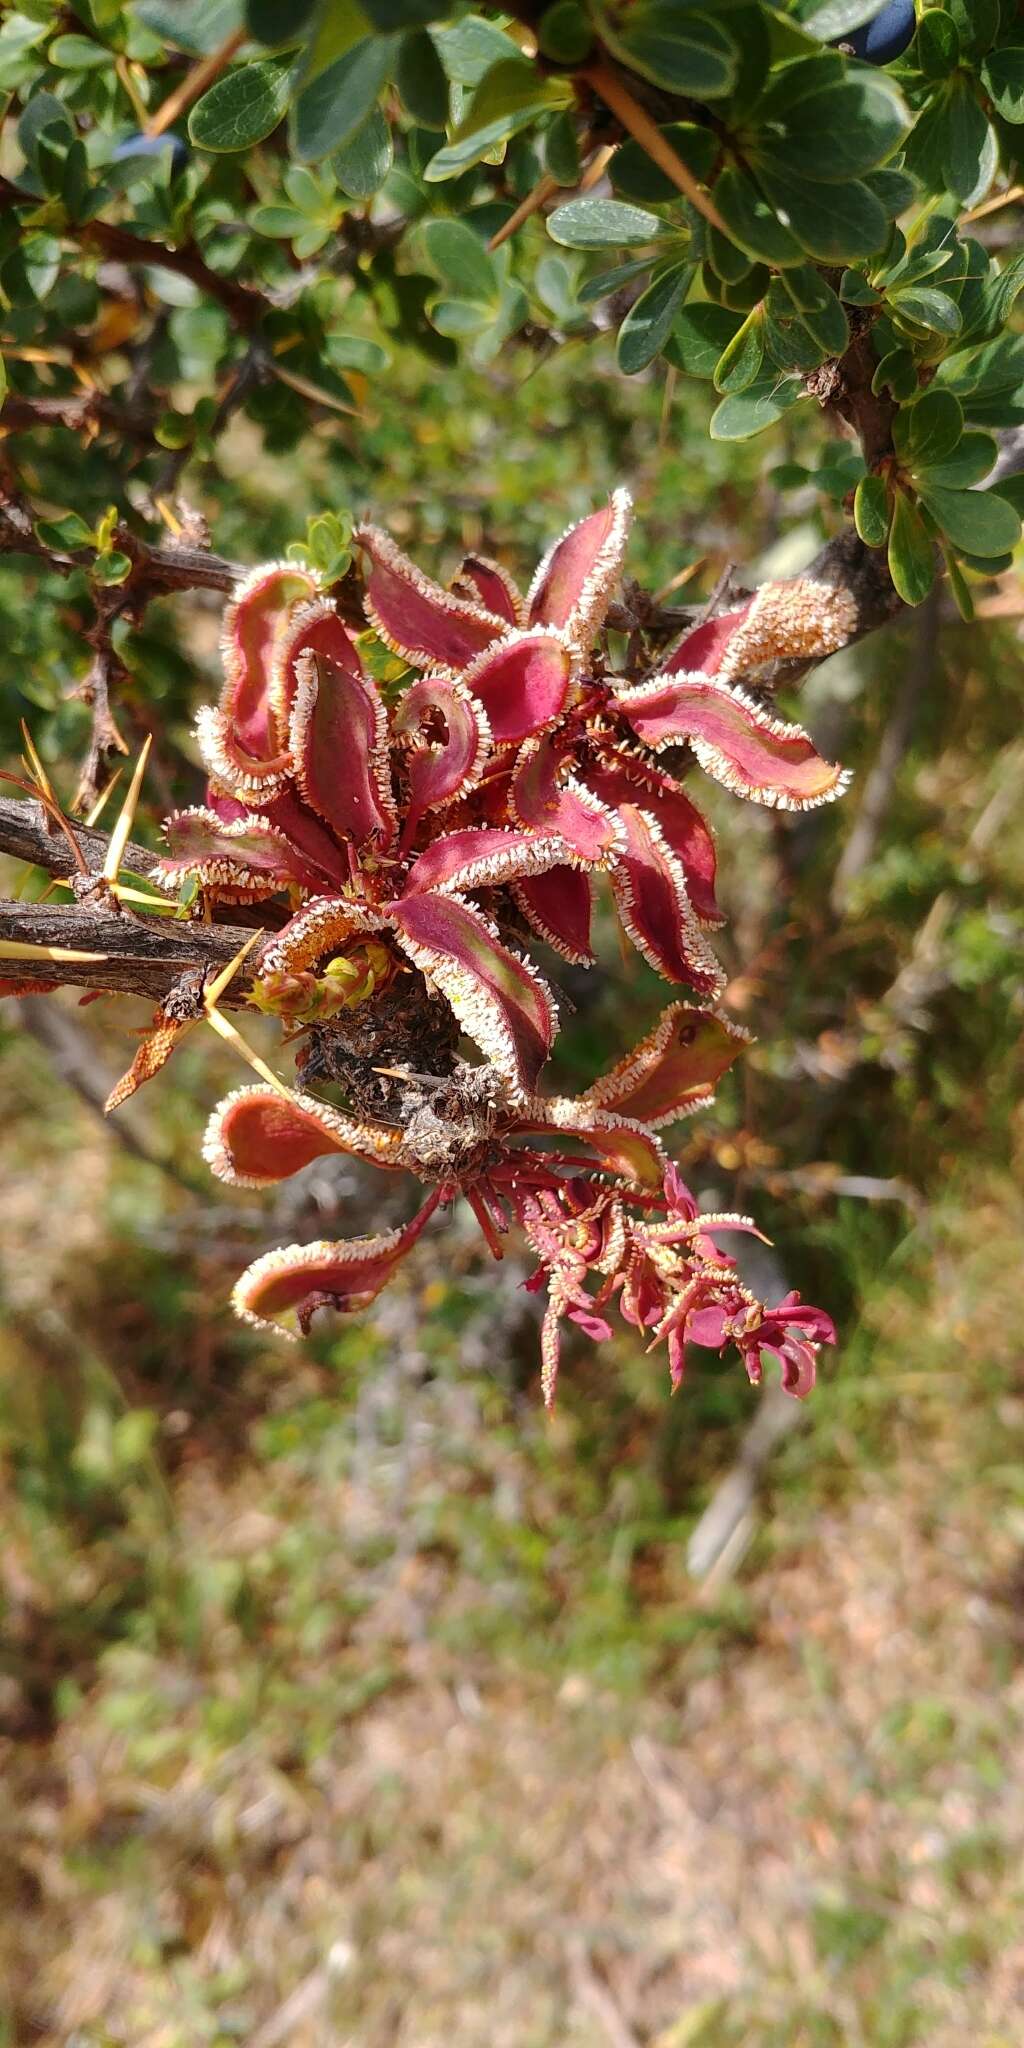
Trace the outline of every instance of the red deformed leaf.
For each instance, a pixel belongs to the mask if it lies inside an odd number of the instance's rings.
[[[516,902],[533,930],[564,958],[575,964],[590,964],[594,958],[590,938],[593,890],[589,875],[580,868],[557,866],[545,873],[514,884],[512,892]]]
[[[412,564],[385,533],[369,525],[358,529],[354,538],[366,556],[365,608],[370,624],[390,648],[413,664],[437,663],[459,671],[506,630],[506,621],[489,613],[482,605],[446,591]]]
[[[264,816],[247,814],[226,822],[211,809],[199,807],[171,814],[164,827],[168,850],[151,871],[150,879],[159,886],[174,890],[182,879],[189,878],[236,900],[253,900],[276,893],[292,884],[316,887],[321,879],[287,837]]]
[[[819,660],[847,644],[857,628],[857,604],[852,592],[841,584],[826,584],[808,575],[764,583],[745,606],[709,621],[685,637],[667,662],[667,673],[719,674],[724,681],[755,677],[779,660]]]
[[[686,633],[664,665],[664,672],[713,675],[719,671],[732,639],[750,611],[753,599],[743,606],[708,620]]]
[[[451,586],[455,594],[481,603],[488,612],[504,621],[513,629],[526,623],[525,601],[513,578],[502,566],[486,557],[470,554],[465,557]]]
[[[371,929],[371,924],[359,915],[349,897],[313,897],[273,936],[260,955],[260,970],[267,975],[300,975],[341,950],[356,933]]]
[[[441,675],[421,678],[404,693],[392,718],[394,736],[413,740],[406,760],[409,800],[407,811],[406,844],[419,819],[428,811],[441,809],[474,789],[490,752],[491,738],[489,723],[482,707],[456,679]]]
[[[221,647],[226,679],[220,707],[232,727],[235,744],[249,757],[262,760],[279,752],[283,735],[276,734],[270,698],[272,660],[275,641],[289,608],[316,593],[315,576],[289,563],[272,563],[255,569],[242,583],[224,612]]]
[[[653,967],[669,982],[689,983],[702,994],[718,995],[725,984],[721,969],[705,940],[690,905],[681,865],[668,847],[655,819],[632,804],[623,804],[619,813],[626,835],[626,851],[620,854],[612,871],[612,884],[625,930]]]
[[[595,1153],[608,1171],[649,1189],[660,1191],[666,1168],[665,1156],[659,1141],[637,1122],[604,1112],[583,1098],[546,1098],[531,1104],[515,1127],[514,1134],[555,1133],[583,1144]]]
[[[235,1186],[264,1187],[291,1176],[317,1158],[337,1152],[353,1155],[379,1167],[394,1167],[401,1164],[402,1133],[383,1126],[362,1125],[347,1118],[331,1106],[301,1093],[286,1098],[267,1086],[256,1085],[236,1091],[223,1100],[212,1114],[203,1141],[203,1155],[215,1176]]]
[[[321,820],[301,800],[293,783],[261,806],[261,814],[288,839],[307,865],[313,878],[311,885],[322,891],[326,884],[342,885],[349,878],[350,864],[347,850]]]
[[[403,898],[438,890],[447,895],[483,888],[503,887],[521,878],[540,873],[565,860],[567,850],[563,841],[553,834],[543,835],[504,828],[472,827],[435,840],[415,861],[404,883]]]
[[[271,702],[282,735],[288,732],[294,702],[299,683],[300,665],[310,653],[323,657],[359,681],[364,678],[364,668],[357,648],[331,600],[321,596],[294,607],[282,623],[276,636],[271,665]]]
[[[396,833],[396,812],[391,786],[386,712],[375,686],[369,678],[338,664],[328,651],[310,644],[294,660],[296,683],[290,723],[290,740],[298,786],[304,800],[340,836],[361,847],[373,841],[380,850],[389,846]],[[311,642],[331,637],[311,622],[306,635]]]
[[[532,1094],[554,1039],[557,1019],[551,994],[535,970],[504,947],[484,917],[457,899],[428,894],[408,896],[390,909],[399,942],[413,963],[435,983],[462,1026],[517,1094]]]
[[[588,865],[606,865],[621,837],[613,812],[578,781],[567,775],[568,749],[554,736],[544,734],[522,745],[510,788],[510,809],[522,825],[562,836],[579,860]]]
[[[518,741],[538,732],[559,718],[570,699],[572,658],[569,645],[560,633],[545,629],[508,633],[497,645],[484,652],[464,670],[462,681],[487,714],[494,741],[500,744]]]
[[[716,850],[712,831],[702,814],[672,777],[649,762],[630,759],[628,764],[613,763],[587,768],[585,781],[611,807],[632,801],[654,816],[670,849],[681,862],[691,905],[700,922],[717,928],[725,921],[715,896]]]
[[[616,490],[606,507],[568,529],[546,554],[538,568],[528,595],[529,621],[563,628],[580,648],[587,648],[602,619],[621,570],[633,505],[627,491]]]
[[[584,1100],[599,1108],[625,1116],[656,1130],[712,1100],[714,1087],[750,1040],[747,1033],[711,1010],[700,1010],[678,1003],[667,1008],[653,1030],[587,1091]]]
[[[263,804],[286,786],[292,767],[290,751],[284,747],[261,758],[252,755],[240,744],[234,723],[228,714],[219,706],[202,706],[197,713],[195,725],[196,738],[207,772],[216,784],[228,790],[245,804]]]
[[[642,741],[654,750],[687,740],[704,770],[731,790],[771,807],[800,810],[831,800],[841,792],[849,778],[842,769],[821,759],[802,726],[781,722],[739,690],[718,679],[689,675],[659,678],[619,695],[619,706]]]
[[[370,1305],[415,1243],[442,1198],[443,1189],[436,1189],[408,1226],[381,1235],[345,1241],[318,1241],[302,1246],[283,1247],[261,1256],[241,1275],[233,1294],[233,1304],[240,1317],[260,1328],[279,1329],[281,1317],[294,1314],[300,1330],[307,1332],[313,1313],[325,1307],[340,1311],[358,1311]]]

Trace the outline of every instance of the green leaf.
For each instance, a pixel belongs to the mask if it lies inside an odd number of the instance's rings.
[[[585,249],[636,246],[653,243],[679,231],[645,210],[611,199],[583,197],[572,201],[557,210],[548,218],[547,227],[552,239],[563,246]]]
[[[738,55],[735,43],[726,29],[709,15],[692,11],[675,0],[634,0],[628,11],[617,17],[598,7],[597,14],[602,36],[610,49],[627,67],[670,92],[709,101],[729,93],[736,81]]]
[[[1004,118],[1013,124],[1024,123],[1024,44],[1010,44],[995,48],[982,65],[981,76],[989,95]]]
[[[772,157],[788,175],[810,179],[814,183],[843,183],[850,178],[857,178],[884,162],[901,140],[910,121],[900,95],[892,85],[866,71],[849,73],[803,96],[784,117],[781,136],[768,144]]]
[[[324,0],[317,8],[313,31],[305,45],[295,76],[296,91],[300,91],[311,85],[327,69],[370,35],[371,25],[358,0]]]
[[[838,297],[817,271],[806,266],[783,271],[778,278],[778,290],[787,296],[799,315],[800,323],[824,355],[842,355],[849,343],[849,330],[846,316]]]
[[[743,323],[742,316],[728,309],[707,303],[699,302],[682,308],[665,351],[668,360],[685,373],[700,379],[711,380],[721,354]]]
[[[662,352],[693,279],[695,266],[682,262],[666,269],[636,301],[628,313],[619,331],[616,348],[618,365],[624,374],[631,375],[644,369]]]
[[[905,167],[934,193],[948,191],[967,204],[974,201],[986,191],[996,170],[997,150],[995,135],[977,97],[974,82],[958,71],[938,93],[927,101],[906,143]]]
[[[934,558],[933,545],[915,505],[903,491],[897,489],[888,544],[888,565],[894,586],[905,603],[914,606],[922,602],[930,590],[934,579]]]
[[[430,30],[431,35],[449,79],[454,83],[471,88],[476,86],[493,66],[504,59],[522,60],[522,53],[514,40],[487,20],[477,15],[469,15],[453,25]]]
[[[49,62],[62,69],[81,72],[114,65],[114,53],[103,45],[85,36],[71,33],[58,36],[49,44],[47,54]]]
[[[374,106],[366,120],[345,145],[331,157],[331,167],[340,189],[349,197],[357,200],[368,199],[383,185],[392,167],[393,147],[390,126],[379,106]]]
[[[979,556],[995,556],[1013,549],[1020,537],[1021,524],[1018,514],[1004,498],[992,493],[947,488],[920,477],[918,487],[921,500],[940,528],[958,548]]]
[[[449,292],[456,298],[463,298],[487,305],[496,305],[499,295],[499,275],[494,259],[477,233],[462,221],[439,219],[427,224],[423,231],[423,239],[428,259]]]
[[[808,16],[801,13],[801,26],[808,33],[827,43],[837,41],[874,18],[885,4],[885,0],[823,0]]]
[[[966,417],[978,424],[999,427],[1024,423],[1024,336],[1007,334],[975,348],[959,351],[948,357],[938,366],[935,380],[957,392]]]
[[[526,127],[530,126],[546,111],[566,105],[569,89],[556,81],[546,81],[532,65],[519,56],[494,64],[477,85],[447,146],[438,151],[427,166],[424,175],[427,182],[440,182],[458,175]]]
[[[36,535],[45,547],[61,551],[71,551],[96,545],[94,531],[76,512],[70,512],[55,519],[37,521],[34,528]]]
[[[388,352],[376,341],[360,336],[332,332],[327,336],[324,347],[328,362],[339,371],[353,370],[370,375],[376,375],[388,368],[391,358]]]
[[[91,575],[94,581],[103,586],[115,586],[124,582],[131,573],[132,565],[130,558],[117,550],[107,550],[97,556],[91,567]]]
[[[448,122],[450,93],[449,82],[434,41],[426,30],[418,29],[403,36],[399,47],[395,70],[395,82],[404,106],[412,118],[427,128],[444,129]]]
[[[907,451],[916,466],[926,466],[949,457],[956,448],[963,432],[963,413],[959,401],[952,392],[933,385],[917,399],[911,407],[897,416],[899,421],[906,421]]]
[[[274,47],[297,42],[306,29],[310,16],[317,12],[317,0],[246,0],[245,11],[246,25],[253,39]]]
[[[724,397],[712,417],[709,432],[713,440],[747,439],[776,423],[803,395],[800,380],[772,376],[760,380],[741,393]]]
[[[195,105],[189,117],[188,132],[193,145],[219,154],[244,150],[265,139],[278,125],[288,108],[290,85],[290,64],[280,59],[261,59],[225,73]]]
[[[572,66],[583,62],[593,46],[594,36],[593,26],[579,0],[555,0],[555,4],[546,8],[540,18],[537,29],[538,44],[542,54],[554,63]]]
[[[761,376],[765,354],[765,323],[763,309],[759,307],[752,310],[727,345],[715,367],[712,383],[719,393],[738,393],[747,390]]]
[[[493,324],[496,307],[474,302],[446,299],[440,299],[433,304],[430,311],[430,318],[440,334],[457,339],[477,335],[487,330]]]
[[[317,161],[343,147],[367,119],[388,76],[397,49],[392,38],[372,36],[366,38],[326,68],[313,82],[302,89],[292,108],[292,142],[295,155],[303,162]]]
[[[969,339],[981,341],[997,334],[1005,325],[1020,293],[1024,288],[1024,251],[1011,258],[1001,271],[995,264],[986,264],[984,271],[968,279],[960,295],[959,303],[962,323],[961,334],[963,343]]]
[[[959,333],[961,323],[959,309],[955,301],[935,287],[918,286],[888,292],[887,303],[893,315],[931,332],[952,335]]]
[[[881,548],[887,542],[890,520],[887,488],[881,477],[869,474],[863,477],[857,487],[854,502],[854,518],[859,537],[871,548]]]
[[[585,282],[579,289],[578,300],[580,306],[586,306],[597,302],[615,292],[625,285],[650,272],[653,259],[646,257],[624,263],[599,273]]]
[[[544,139],[544,161],[547,172],[563,186],[575,186],[579,180],[581,164],[575,117],[568,110],[555,115],[548,125]]]
[[[733,239],[751,257],[774,266],[805,263],[805,250],[747,174],[731,165],[722,172],[713,189],[714,201]]]
[[[840,186],[812,184],[793,176],[775,161],[762,158],[757,167],[757,180],[770,204],[782,215],[807,254],[829,263],[847,263],[873,254],[885,246],[891,224],[883,208],[862,181],[854,180]]]
[[[902,346],[888,351],[879,362],[872,377],[871,390],[877,395],[888,389],[896,400],[905,401],[912,399],[917,389],[917,375],[913,357],[908,349]]]
[[[980,56],[991,47],[999,34],[1000,22],[1000,0],[944,0],[944,5],[956,24],[963,49],[969,54]]]
[[[946,457],[933,461],[915,460],[915,472],[928,482],[963,489],[978,483],[987,475],[995,462],[998,450],[994,436],[981,431],[968,431],[962,435],[957,445]]]
[[[956,68],[960,58],[960,39],[956,24],[945,9],[934,8],[929,10],[919,19],[917,27],[917,52],[919,65],[924,75],[931,79],[944,79]]]

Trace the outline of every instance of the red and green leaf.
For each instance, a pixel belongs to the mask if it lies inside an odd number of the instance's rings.
[[[149,876],[157,886],[174,890],[183,879],[192,878],[205,887],[238,900],[255,900],[294,885],[315,886],[321,880],[291,840],[265,817],[249,814],[225,821],[213,809],[198,807],[171,814],[163,826],[168,848]]]
[[[318,1241],[302,1246],[283,1247],[263,1255],[244,1272],[233,1290],[233,1304],[240,1317],[260,1328],[279,1329],[282,1317],[294,1316],[300,1330],[307,1333],[313,1314],[321,1307],[343,1312],[364,1310],[393,1276],[398,1264],[412,1248],[442,1198],[443,1190],[438,1188],[406,1227],[380,1235],[345,1241]]]
[[[491,730],[483,708],[455,678],[429,675],[412,684],[402,697],[393,716],[392,728],[396,738],[412,740],[405,763],[409,797],[405,835],[408,844],[418,821],[426,812],[443,808],[474,790],[490,753]]]
[[[487,557],[471,554],[465,557],[452,583],[452,589],[455,594],[480,603],[490,614],[501,619],[512,629],[526,624],[526,607],[524,599],[511,575],[500,565]]]
[[[482,916],[457,899],[432,894],[406,896],[390,910],[400,945],[414,964],[434,982],[462,1026],[517,1094],[532,1094],[553,1042],[557,1020],[552,997],[538,974],[503,945]]]
[[[356,530],[355,540],[366,556],[365,607],[368,620],[381,639],[395,652],[415,666],[436,663],[460,671],[507,629],[505,619],[491,615],[482,605],[444,590],[409,561],[388,535],[369,525]]]
[[[575,856],[586,865],[606,865],[621,838],[612,809],[565,772],[570,757],[568,749],[555,736],[543,735],[524,744],[517,761],[510,788],[510,809],[521,824],[541,831],[557,833],[571,848]]]
[[[485,711],[496,744],[520,741],[540,731],[560,718],[570,699],[572,659],[569,645],[560,633],[542,628],[508,634],[495,646],[488,649],[463,671],[462,681]]]
[[[621,489],[614,492],[607,506],[567,530],[542,559],[531,585],[528,598],[530,624],[545,624],[564,629],[578,649],[586,650],[603,618],[620,573],[632,514],[632,503],[627,491]]]
[[[620,853],[612,872],[612,884],[623,925],[634,943],[657,972],[671,982],[691,984],[699,993],[717,996],[725,983],[720,967],[704,938],[689,901],[681,865],[668,846],[655,818],[632,804],[622,804],[619,813],[626,836],[625,852]]]
[[[588,1090],[584,1099],[596,1107],[626,1116],[655,1130],[713,1100],[714,1087],[749,1042],[748,1034],[713,1011],[675,1003],[665,1011],[651,1032]]]
[[[376,687],[369,678],[339,665],[330,653],[313,645],[306,647],[295,661],[296,689],[291,713],[290,738],[298,786],[305,801],[337,834],[361,847],[373,841],[378,848],[388,847],[395,836],[397,821],[390,776],[387,717]],[[331,637],[310,626],[308,640]]]
[[[403,899],[437,890],[447,895],[480,889],[503,887],[519,879],[544,872],[565,860],[567,848],[559,837],[504,828],[472,827],[435,840],[415,861],[404,883]]]
[[[274,644],[291,607],[316,595],[316,579],[311,573],[289,563],[273,563],[256,568],[241,584],[225,611],[220,644],[226,678],[220,707],[233,729],[234,740],[245,756],[260,760],[278,754],[283,736],[276,731],[270,694]]]
[[[829,801],[841,793],[849,778],[842,769],[821,759],[804,728],[780,721],[744,693],[715,678],[692,675],[659,678],[619,695],[619,706],[640,739],[653,750],[687,741],[704,771],[734,792],[771,807],[799,810]]]
[[[514,898],[534,932],[563,957],[574,964],[590,964],[593,960],[590,935],[593,897],[593,887],[588,873],[579,868],[563,865],[513,885]]]
[[[401,1165],[402,1133],[383,1126],[366,1126],[352,1121],[327,1104],[300,1093],[285,1097],[268,1086],[254,1086],[235,1091],[220,1103],[208,1123],[202,1147],[206,1162],[217,1177],[235,1186],[262,1188],[295,1174],[317,1158],[334,1153],[350,1154],[383,1168]]]

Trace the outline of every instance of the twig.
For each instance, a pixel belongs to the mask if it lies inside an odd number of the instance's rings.
[[[602,58],[581,68],[577,75],[589,83],[626,129],[677,188],[712,226],[724,234],[729,233],[717,208],[651,118],[636,100],[609,63]]]
[[[122,522],[115,530],[112,544],[132,561],[132,578],[117,588],[119,596],[131,595],[131,605],[124,608],[136,611],[153,596],[184,589],[203,588],[229,593],[245,573],[245,568],[202,548],[176,540],[154,547]],[[0,552],[24,553],[39,559],[60,574],[68,575],[76,568],[90,569],[96,552],[88,548],[63,550],[49,547],[36,536],[31,511],[14,495],[0,491]]]
[[[133,265],[158,266],[188,279],[204,294],[222,305],[235,324],[247,330],[257,326],[273,302],[263,293],[213,271],[193,243],[178,249],[144,239],[121,227],[98,220],[83,223],[64,222],[61,233],[113,261]],[[5,177],[0,177],[0,208],[19,206],[38,207],[38,199]]]
[[[18,978],[142,996],[154,1003],[161,1002],[184,975],[193,970],[216,972],[227,965],[253,933],[241,927],[144,916],[122,918],[98,905],[9,902],[0,900],[0,944],[9,941],[102,954],[103,958],[83,961],[40,957],[16,962]],[[243,1003],[254,976],[257,947],[231,985],[223,1001],[234,1006]]]

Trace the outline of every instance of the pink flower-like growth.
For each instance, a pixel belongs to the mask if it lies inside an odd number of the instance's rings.
[[[486,1095],[453,1079],[445,1111],[458,1148],[436,1167],[436,1184],[424,1205],[403,1229],[360,1239],[281,1247],[258,1258],[237,1282],[234,1299],[238,1314],[261,1327],[282,1328],[292,1317],[303,1332],[318,1309],[358,1310],[374,1299],[414,1244],[438,1204],[465,1195],[496,1258],[511,1222],[518,1225],[540,1263],[526,1286],[549,1292],[542,1332],[542,1381],[547,1404],[554,1400],[562,1320],[571,1321],[597,1342],[613,1334],[604,1311],[614,1306],[625,1323],[668,1347],[672,1384],[680,1384],[686,1341],[721,1349],[732,1340],[752,1380],[761,1379],[761,1349],[779,1357],[785,1389],[800,1396],[810,1391],[817,1348],[836,1334],[828,1317],[791,1297],[777,1309],[765,1308],[744,1288],[718,1236],[755,1227],[746,1216],[702,1215],[650,1126],[674,1120],[707,1103],[714,1083],[742,1048],[743,1035],[719,1017],[678,1004],[610,1074],[579,1098],[532,1097],[513,1109]],[[405,1169],[424,1179],[423,1139],[414,1122],[406,1130],[355,1121],[317,1099],[254,1085],[231,1094],[213,1113],[203,1151],[214,1174],[233,1185],[261,1188],[289,1176],[319,1157],[342,1152],[391,1171]],[[437,1112],[428,1109],[430,1143],[438,1127]]]
[[[304,1330],[317,1307],[360,1308],[376,1296],[440,1202],[465,1194],[493,1253],[513,1221],[532,1245],[549,1298],[542,1342],[546,1398],[554,1391],[562,1319],[608,1336],[607,1307],[668,1348],[673,1385],[681,1378],[684,1343],[735,1344],[754,1380],[765,1352],[777,1356],[789,1391],[807,1392],[817,1345],[834,1340],[829,1318],[794,1301],[767,1310],[744,1289],[717,1235],[753,1226],[743,1217],[702,1218],[654,1132],[707,1102],[744,1036],[712,1010],[675,1003],[639,1047],[578,1099],[542,1095],[538,1084],[558,1026],[551,990],[510,938],[517,916],[571,960],[591,962],[592,876],[607,872],[625,930],[662,977],[713,1003],[724,982],[704,929],[719,924],[712,832],[676,777],[654,758],[668,745],[684,748],[717,780],[765,804],[799,809],[834,797],[845,781],[799,727],[779,722],[745,688],[776,660],[820,656],[848,636],[843,596],[805,579],[765,586],[745,604],[690,631],[654,674],[615,672],[602,630],[621,567],[631,506],[625,492],[568,531],[545,556],[525,597],[498,564],[470,555],[448,591],[424,576],[375,528],[360,529],[366,615],[373,633],[420,674],[384,695],[367,669],[357,640],[311,571],[285,562],[255,570],[226,609],[222,700],[200,713],[196,733],[209,775],[207,802],[166,820],[167,849],[152,878],[166,889],[193,881],[209,903],[277,901],[252,1000],[300,1028],[367,1001],[411,972],[423,998],[438,997],[484,1058],[427,1082],[439,1092],[400,1127],[340,1111],[309,1094],[253,1087],[228,1098],[213,1116],[204,1151],[215,1173],[241,1185],[266,1186],[329,1152],[349,1152],[386,1170],[409,1170],[432,1188],[425,1205],[404,1229],[352,1241],[283,1248],[255,1262],[235,1289],[238,1312],[262,1324],[293,1315]]]
[[[688,745],[703,770],[738,794],[777,808],[801,809],[831,800],[846,785],[844,772],[821,759],[801,726],[780,721],[743,688],[779,658],[809,659],[845,643],[852,625],[848,595],[807,578],[765,585],[746,604],[687,633],[655,674],[618,675],[594,647],[620,574],[631,517],[630,496],[620,489],[606,507],[568,530],[543,559],[525,597],[498,564],[468,557],[449,591],[419,571],[384,533],[366,526],[355,535],[366,559],[364,607],[377,633],[400,658],[461,683],[488,715],[494,754],[475,804],[491,819],[561,836],[576,858],[518,882],[515,899],[533,930],[572,962],[591,962],[592,867],[607,867],[623,925],[635,944],[663,978],[714,998],[724,978],[701,929],[723,923],[715,895],[715,849],[710,827],[677,780],[653,759],[664,747]],[[561,644],[568,659],[564,691],[530,671],[535,651]]]

